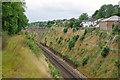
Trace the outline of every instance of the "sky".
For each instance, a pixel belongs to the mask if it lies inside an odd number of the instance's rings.
[[[30,22],[43,21],[53,20],[62,19],[69,19],[75,17],[73,18],[77,18],[83,13],[88,13],[89,16],[93,16],[91,15],[103,5],[106,4],[114,4],[112,5],[118,4],[119,0],[25,0],[26,2],[26,7],[27,5],[26,11],[25,13],[28,19],[29,19],[29,24]]]

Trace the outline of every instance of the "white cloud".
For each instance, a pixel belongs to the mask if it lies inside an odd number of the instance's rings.
[[[59,19],[59,18],[61,19],[66,18],[77,17],[75,18],[79,17],[80,14],[85,13],[89,13],[87,14],[91,15],[93,14],[95,10],[99,9],[103,4],[118,4],[119,0],[26,0],[26,4],[27,8],[26,13],[27,16],[30,21],[31,22],[35,21],[48,20]]]

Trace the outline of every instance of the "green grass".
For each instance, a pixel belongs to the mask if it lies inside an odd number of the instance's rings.
[[[2,54],[2,77],[5,78],[44,78],[49,77],[47,78],[51,77],[50,73],[48,72],[49,70],[48,66],[47,68],[47,63],[45,63],[45,58],[41,49],[37,52],[40,54],[39,57],[35,57],[37,56],[35,55],[33,49],[32,51],[28,45],[24,44],[26,40],[26,39],[25,35],[17,35],[10,37],[9,36],[6,40],[6,36],[8,35],[4,35],[3,33],[4,40],[5,39],[4,43],[7,43],[4,48]],[[35,45],[35,43],[32,44]]]

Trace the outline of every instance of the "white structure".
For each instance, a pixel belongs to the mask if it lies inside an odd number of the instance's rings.
[[[92,20],[83,20],[81,24],[79,25],[83,25],[81,26],[85,28],[86,27],[92,27],[94,23],[94,21]]]
[[[99,23],[105,18],[99,18],[101,19],[97,19],[96,22],[95,20],[93,26],[96,27],[100,27]]]

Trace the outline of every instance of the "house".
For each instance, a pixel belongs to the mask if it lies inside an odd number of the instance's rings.
[[[101,18],[96,20],[95,19],[93,26],[96,27],[100,27],[99,23],[105,18]]]
[[[94,23],[95,23],[95,19],[92,18],[88,20],[83,20],[81,24],[79,24],[83,26],[81,27],[85,27],[83,28],[88,27],[93,27]]]
[[[100,25],[100,29],[108,30],[112,31],[112,25],[114,24],[115,25],[119,23],[120,17],[118,16],[113,16],[111,17],[103,20],[98,24]]]

